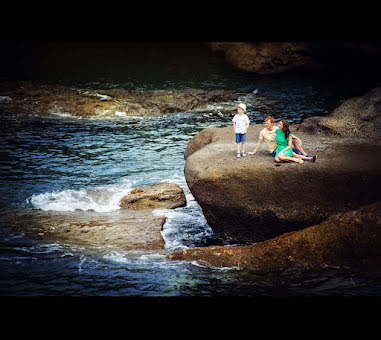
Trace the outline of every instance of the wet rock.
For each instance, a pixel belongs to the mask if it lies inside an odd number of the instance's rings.
[[[297,130],[317,134],[345,136],[348,137],[352,136],[353,138],[362,137],[379,138],[381,134],[381,86],[370,91],[363,96],[352,98],[346,100],[328,116],[307,118],[304,122],[300,124]]]
[[[324,222],[299,231],[290,232],[266,241],[246,246],[213,246],[179,251],[169,255],[168,259],[203,262],[218,267],[237,267],[251,271],[268,272],[283,271],[292,268],[302,268],[313,269],[329,267],[347,267],[369,273],[379,275],[379,270],[381,263],[381,201],[348,212],[333,215]]]
[[[130,209],[134,210],[151,209],[171,209],[187,205],[186,204],[186,198],[184,193],[181,187],[175,184],[165,183],[159,183],[149,187],[145,187],[137,188],[133,190],[127,195],[121,199],[120,205],[121,209]]]
[[[231,102],[237,99],[239,95],[230,91],[220,90],[207,91],[194,89],[190,89],[175,91],[131,91],[120,89],[98,90],[87,90],[55,85],[44,85],[27,82],[0,84],[0,96],[7,99],[0,100],[0,105],[3,112],[46,115],[51,114],[68,114],[79,117],[129,116],[138,116],[172,114],[179,112],[197,112],[214,111],[213,106],[221,107],[228,112],[235,111],[236,105]]]
[[[139,188],[132,191],[122,199],[121,209],[113,212],[78,211],[70,212],[60,212],[35,210],[27,212],[14,212],[3,215],[0,219],[3,225],[10,225],[22,232],[29,232],[45,239],[65,245],[83,246],[87,248],[107,247],[108,250],[112,249],[139,252],[146,252],[165,253],[165,242],[161,233],[167,217],[152,212],[156,209],[172,209],[186,204],[185,196],[182,190],[178,185],[166,183],[160,183],[151,187]]]
[[[85,247],[88,249],[105,248],[109,250],[115,250],[143,252],[153,251],[158,252],[164,252],[165,243],[161,235],[161,231],[166,219],[164,216],[154,216],[150,210],[141,210],[137,211],[123,210],[105,213],[90,211],[58,212],[50,211],[41,211],[37,210],[26,213],[10,214],[3,218],[7,218],[12,226],[20,231],[32,233],[50,242],[57,242],[62,245]]]

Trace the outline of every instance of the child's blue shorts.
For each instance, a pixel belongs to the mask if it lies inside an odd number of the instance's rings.
[[[245,142],[246,142],[246,133],[242,134],[241,133],[237,133],[236,136],[236,143]]]

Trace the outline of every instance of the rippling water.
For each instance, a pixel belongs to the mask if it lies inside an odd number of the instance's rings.
[[[200,129],[231,125],[232,116],[210,113],[196,114],[184,113],[154,117],[126,117],[77,119],[66,115],[53,115],[43,118],[36,116],[1,116],[1,150],[0,211],[2,215],[0,233],[0,264],[1,270],[0,295],[35,296],[45,295],[166,296],[250,296],[347,295],[380,295],[380,286],[378,282],[331,269],[323,273],[297,272],[285,273],[273,279],[243,272],[235,268],[214,268],[193,263],[177,261],[167,261],[163,254],[115,251],[105,247],[94,249],[49,241],[41,235],[28,233],[13,225],[9,217],[20,212],[47,211],[68,213],[80,209],[85,214],[93,211],[108,214],[118,211],[119,199],[133,188],[165,181],[178,184],[184,189],[187,199],[187,206],[166,212],[168,218],[163,231],[167,252],[220,243],[206,222],[200,208],[187,187],[183,172],[185,162],[183,156],[188,142]],[[222,66],[221,61],[208,55],[209,67],[194,76],[195,65],[187,68],[177,60],[168,66],[180,71],[175,78],[173,74],[165,80],[162,73],[156,74],[152,67],[148,70],[155,78],[150,82],[124,69],[121,78],[98,76],[96,80],[83,79],[77,86],[108,87],[141,87],[145,89],[159,88],[172,89],[187,87],[212,88],[234,88],[243,93],[241,100],[251,103],[248,114],[252,123],[261,123],[269,113],[297,123],[310,116],[328,114],[343,98],[362,94],[362,85],[345,81],[320,78],[315,79],[293,75],[273,76],[250,76]],[[246,95],[254,89],[258,89],[258,95]]]

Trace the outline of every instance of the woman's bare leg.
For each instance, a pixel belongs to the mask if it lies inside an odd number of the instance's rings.
[[[299,158],[305,160],[314,161],[315,163],[316,159],[316,155],[312,157],[310,156],[306,157],[308,156],[299,155],[293,152],[293,154],[292,152],[293,157]]]
[[[298,163],[302,162],[300,158],[296,158],[287,156],[280,152],[276,157],[275,160],[277,162],[286,162],[290,161]]]
[[[292,154],[292,157],[301,158],[299,159],[307,160],[311,160],[314,158],[312,157],[308,157],[304,155],[300,155],[295,153],[294,151]]]

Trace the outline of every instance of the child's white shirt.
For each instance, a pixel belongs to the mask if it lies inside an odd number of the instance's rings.
[[[237,133],[245,133],[246,129],[246,125],[251,123],[250,122],[248,116],[245,114],[239,115],[241,114],[236,114],[233,119],[232,122],[236,124],[236,129]]]

